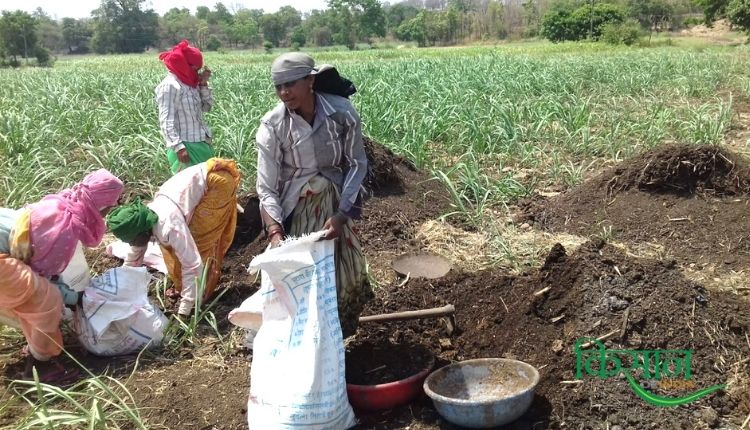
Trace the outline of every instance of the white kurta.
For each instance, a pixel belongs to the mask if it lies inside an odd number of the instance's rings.
[[[203,269],[203,263],[198,249],[189,228],[190,221],[195,209],[202,199],[206,191],[206,180],[207,174],[206,163],[201,163],[182,170],[162,185],[152,201],[146,205],[158,215],[158,221],[152,228],[153,235],[160,244],[172,248],[181,265],[182,287],[181,298],[178,313],[188,315],[194,306],[197,293],[196,289],[197,280]],[[140,266],[147,247],[132,247],[125,261],[125,265]]]

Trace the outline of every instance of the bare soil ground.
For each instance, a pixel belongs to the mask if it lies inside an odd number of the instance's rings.
[[[414,370],[416,360],[386,360],[388,353],[369,354],[373,361],[358,358],[386,344],[394,345],[393,356],[402,356],[413,345],[423,345],[433,353],[439,366],[458,360],[485,357],[509,357],[525,361],[539,368],[541,379],[531,409],[508,429],[573,428],[577,429],[738,428],[750,411],[750,380],[748,376],[750,303],[737,295],[715,290],[686,278],[683,269],[691,264],[717,266],[724,271],[744,271],[750,264],[750,222],[746,215],[750,180],[743,159],[716,147],[675,146],[631,159],[596,178],[553,198],[532,198],[521,205],[519,220],[544,230],[570,232],[591,238],[575,250],[553,245],[542,266],[514,276],[504,269],[469,272],[454,270],[439,280],[398,279],[389,266],[391,258],[417,248],[416,229],[448,210],[448,196],[440,185],[381,147],[370,143],[368,151],[381,180],[370,185],[374,193],[358,226],[370,267],[381,285],[364,314],[410,310],[454,304],[456,328],[439,319],[386,323],[364,323],[349,341],[349,359],[358,361],[361,374],[385,364],[395,378]],[[144,354],[128,385],[151,428],[188,429],[247,429],[246,405],[251,352],[241,346],[241,332],[228,324],[226,314],[257,289],[257,280],[244,271],[250,260],[264,249],[257,217],[251,209],[258,201],[249,195],[242,200],[247,209],[239,223],[235,243],[225,261],[222,284],[228,290],[214,310],[227,342],[203,342],[172,354]],[[582,383],[563,383],[575,379],[576,358],[572,348],[579,337],[610,335],[603,343],[610,349],[692,349],[692,380],[697,388],[727,383],[726,389],[687,405],[674,408],[653,407],[636,396],[623,378],[585,377]],[[358,429],[458,429],[440,418],[425,395],[406,405],[389,411],[360,415]],[[135,357],[107,359],[86,355],[72,344],[71,351],[96,373],[108,372],[124,381],[134,369]],[[2,385],[18,374],[21,340],[0,345]],[[618,241],[633,249],[646,242],[664,247],[662,258],[642,258],[602,239]],[[654,394],[677,397],[693,390],[655,388]],[[10,425],[19,411],[4,412],[0,425]],[[98,270],[118,264],[117,260],[99,258]]]
[[[750,266],[750,198],[750,174],[745,160],[720,147],[671,145],[656,149],[612,168],[581,185],[551,198],[536,196],[519,203],[522,212],[517,218],[548,231],[563,231],[585,236],[593,235],[624,242],[633,246],[645,243],[657,244],[663,248],[663,257],[673,257],[683,264],[715,268],[721,272],[744,270]]]

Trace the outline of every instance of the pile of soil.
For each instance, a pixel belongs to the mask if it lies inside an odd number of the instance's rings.
[[[722,148],[710,146],[670,145],[650,151],[632,159],[627,160],[580,185],[552,198],[536,196],[519,203],[522,213],[516,218],[520,222],[534,223],[538,228],[553,232],[564,232],[587,236],[607,236],[611,239],[629,244],[655,243],[663,246],[666,255],[671,255],[683,263],[695,263],[701,267],[709,265],[727,270],[739,270],[750,266],[750,219],[747,215],[750,203],[750,169],[744,159]]]
[[[615,167],[598,178],[599,183],[605,179],[608,192],[611,198],[621,191],[635,188],[656,193],[668,193],[684,196],[690,196],[696,194],[726,196],[747,194],[750,189],[750,172],[745,161],[734,154],[715,146],[666,145]]]
[[[389,189],[394,190],[399,189],[403,192],[406,186],[402,172],[404,168],[412,172],[416,172],[417,170],[414,165],[404,158],[396,154],[386,147],[376,142],[369,138],[364,137],[363,142],[368,161],[368,173],[364,182],[364,186],[371,194],[382,189]]]
[[[517,277],[505,276],[499,272],[455,273],[436,281],[412,280],[404,286],[392,286],[365,309],[369,314],[454,304],[457,329],[451,336],[444,321],[417,320],[397,323],[363,324],[357,334],[360,339],[388,334],[393,341],[410,342],[421,341],[431,348],[443,364],[451,361],[487,357],[515,358],[530,363],[540,370],[541,378],[532,407],[512,428],[605,428],[617,425],[629,428],[690,428],[700,422],[715,429],[721,421],[740,424],[750,410],[750,390],[733,384],[730,391],[722,391],[679,408],[661,408],[650,406],[635,395],[625,379],[585,376],[582,383],[561,384],[575,379],[576,359],[573,348],[577,339],[616,332],[603,342],[607,349],[647,350],[652,349],[692,350],[692,380],[698,389],[716,384],[740,382],[736,375],[747,374],[747,363],[742,361],[750,352],[745,334],[750,328],[750,304],[735,297],[709,291],[683,277],[674,263],[631,258],[617,248],[599,241],[586,243],[570,255],[558,244],[551,250],[543,267],[537,271]],[[438,417],[429,402],[424,398],[409,407],[364,417],[363,428],[383,428],[378,423],[408,422],[413,416],[410,426],[418,429],[453,428]],[[653,392],[658,395],[675,397],[687,393],[657,388]],[[533,294],[548,287],[546,294]]]
[[[386,338],[376,339],[356,340],[348,345],[346,349],[346,380],[348,384],[363,385],[377,385],[397,381],[408,378],[430,367],[434,362],[432,354],[429,350],[420,344],[402,343],[394,343]]]

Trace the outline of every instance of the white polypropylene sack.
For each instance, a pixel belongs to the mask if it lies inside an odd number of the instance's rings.
[[[74,326],[81,344],[89,351],[95,354],[105,356],[123,355],[137,352],[147,345],[151,347],[159,345],[163,337],[163,332],[167,324],[167,319],[160,310],[151,303],[147,296],[148,287],[151,277],[146,268],[137,268],[124,266],[108,270],[100,276],[92,279],[90,287],[85,289],[82,301],[82,307],[75,313]]]
[[[281,246],[267,251],[252,260],[250,270],[261,270],[261,289],[231,314],[229,321],[249,329],[258,329],[253,344],[250,394],[248,402],[248,422],[250,429],[268,430],[285,429],[330,430],[346,429],[356,424],[355,417],[347,398],[345,376],[345,354],[337,307],[334,254],[332,241],[317,241],[324,233],[320,232],[292,241],[286,242]],[[260,303],[260,318],[258,318],[258,303]]]
[[[74,254],[70,262],[63,272],[60,275],[60,280],[74,290],[80,292],[90,285],[91,280],[90,269],[86,260],[82,244],[78,241]]]

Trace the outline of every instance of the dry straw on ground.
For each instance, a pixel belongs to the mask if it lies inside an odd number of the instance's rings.
[[[451,261],[455,269],[473,271],[501,267],[507,267],[510,273],[518,273],[530,268],[539,267],[543,263],[544,257],[555,243],[560,243],[568,249],[573,249],[586,241],[583,237],[566,234],[552,234],[530,229],[521,229],[511,224],[498,226],[494,225],[476,232],[469,232],[437,220],[429,220],[418,227],[415,238],[421,249],[427,252],[443,256]]]

